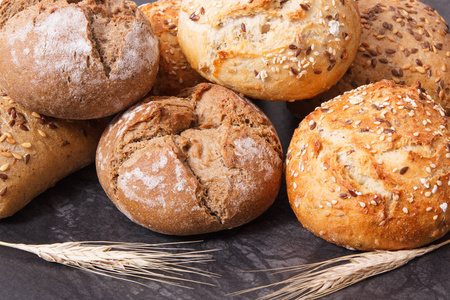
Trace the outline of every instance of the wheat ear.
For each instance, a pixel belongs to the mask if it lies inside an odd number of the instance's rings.
[[[189,273],[209,277],[216,277],[218,275],[190,266],[194,263],[204,263],[212,261],[212,256],[208,253],[215,250],[196,251],[186,248],[176,248],[171,245],[185,244],[194,242],[169,243],[161,244],[127,243],[109,242],[70,242],[39,245],[15,244],[0,241],[0,246],[4,246],[18,249],[33,253],[47,261],[54,262],[102,275],[146,285],[142,282],[150,280],[188,288],[179,282],[198,283],[212,285],[204,282],[183,278],[184,274]]]
[[[290,271],[301,272],[288,279],[268,285],[253,288],[231,294],[229,296],[234,296],[273,286],[286,285],[271,294],[262,297],[259,299],[317,299],[333,293],[360,281],[372,276],[387,272],[406,264],[411,260],[430,252],[450,243],[450,239],[439,244],[417,249],[393,251],[379,251],[360,253],[333,259],[322,262],[285,268],[271,269],[277,273]]]

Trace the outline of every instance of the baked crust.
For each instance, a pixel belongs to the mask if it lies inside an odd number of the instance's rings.
[[[153,85],[158,68],[159,52],[157,39],[152,32],[149,21],[133,2],[124,0],[97,1],[93,0],[74,1],[58,0],[5,0],[0,3],[0,67],[0,84],[10,97],[28,109],[53,117],[72,119],[90,119],[104,117],[118,112],[130,106],[148,93]]]
[[[448,118],[441,107],[433,102],[417,85],[410,88],[387,81],[361,87],[325,103],[305,118],[295,132],[288,150],[286,165],[287,190],[291,206],[305,228],[328,241],[344,247],[363,250],[384,249],[394,250],[420,247],[441,237],[448,232],[450,184],[450,134],[448,126]]]
[[[364,84],[372,83],[385,79],[392,80],[400,84],[412,85],[418,80],[428,94],[448,112],[450,111],[450,36],[447,24],[435,9],[418,1],[410,1],[404,0],[396,1],[394,6],[391,0],[357,0],[360,9],[362,25],[362,31],[361,44],[354,61],[346,73],[339,82],[328,91],[307,102],[298,101],[287,104],[290,111],[300,117],[306,115],[321,103]]]
[[[286,0],[225,1],[226,3],[203,0],[189,0],[182,3],[179,19],[179,30],[178,37],[181,48],[194,69],[211,81],[253,98],[277,101],[307,99],[327,90],[339,80],[345,72],[356,54],[360,41],[360,19],[356,2],[352,0],[326,1],[308,0]]]
[[[280,185],[282,170],[282,149],[274,128],[268,118],[252,103],[224,87],[204,83],[187,90],[177,97],[149,97],[115,119],[103,134],[98,147],[96,162],[99,180],[107,195],[125,215],[135,222],[157,232],[176,235],[188,235],[212,232],[239,226],[252,220],[267,210],[276,198]]]
[[[185,88],[192,87],[206,80],[192,68],[183,53],[178,42],[177,33],[178,35],[178,17],[180,10],[181,0],[161,0],[153,3],[149,3],[139,7],[149,19],[154,33],[159,38],[160,52],[160,56],[159,71],[154,85],[152,89],[152,94],[165,96],[170,95],[177,95]]]
[[[41,115],[23,108],[7,96],[0,96],[0,122],[1,126],[0,141],[0,218],[11,216],[44,191],[53,186],[64,177],[86,166],[94,161],[96,147],[100,136],[107,124],[106,120],[76,121],[59,120]]]

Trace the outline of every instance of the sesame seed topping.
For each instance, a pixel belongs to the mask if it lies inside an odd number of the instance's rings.
[[[438,188],[438,186],[436,185],[434,185],[432,192],[434,194],[437,192]]]
[[[365,206],[367,205],[363,202],[359,202],[360,206],[363,208],[367,207]]]
[[[404,207],[402,208],[404,209],[402,209],[404,213],[407,213],[405,214],[409,213],[408,208]]]
[[[17,153],[12,153],[13,157],[17,159],[22,160],[23,158],[23,156]]]
[[[426,170],[429,174],[430,173],[432,172],[430,167],[427,167]]]
[[[1,166],[0,167],[0,171],[3,172],[9,169],[10,164],[8,163],[6,163]]]
[[[47,137],[47,134],[43,131],[39,129],[38,128],[38,133],[43,137]]]
[[[442,212],[446,212],[447,208],[448,208],[448,204],[446,203],[444,203],[440,205],[440,208],[444,211]]]
[[[430,192],[426,192],[425,195],[426,197],[430,197],[432,193]]]
[[[435,215],[433,218],[433,220],[437,220],[438,216],[439,215]]]
[[[427,207],[426,210],[428,212],[432,210],[432,207]]]
[[[297,184],[294,182],[293,184],[293,188],[296,189],[297,188]]]
[[[3,152],[2,151],[2,155],[5,157],[10,158],[12,157],[12,154],[9,152],[5,152],[7,151]]]

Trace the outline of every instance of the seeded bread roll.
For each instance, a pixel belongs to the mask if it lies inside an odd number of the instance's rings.
[[[157,73],[159,56],[158,42],[152,31],[148,20],[133,2],[124,0],[97,1],[93,0],[72,1],[62,0],[5,0],[0,3],[0,70],[0,84],[13,99],[28,109],[53,117],[73,119],[90,119],[108,116],[123,110],[137,101],[150,91]]]
[[[361,87],[325,103],[305,118],[295,132],[289,147],[286,164],[286,175],[288,195],[292,208],[305,228],[328,241],[347,248],[363,250],[385,249],[390,250],[414,248],[430,243],[446,234],[449,229],[450,211],[448,207],[450,196],[450,135],[447,117],[442,108],[438,105],[416,85],[410,88],[387,81]]]
[[[227,1],[187,0],[182,3],[179,19],[179,41],[182,49],[193,68],[209,80],[254,98],[276,101],[307,99],[327,90],[341,78],[353,60],[360,42],[360,19],[356,2],[352,0],[283,0]]]
[[[177,36],[178,30],[178,17],[180,9],[181,0],[161,0],[156,2],[143,5],[140,8],[149,19],[153,30],[159,40],[160,48],[160,56],[159,71],[154,85],[152,91],[154,95],[176,95],[185,88],[192,87],[206,80],[191,67],[181,50],[179,45]]]
[[[22,208],[34,198],[52,186],[58,181],[73,172],[86,166],[94,161],[96,147],[101,134],[106,126],[106,120],[76,121],[70,121],[58,120],[40,115],[35,112],[28,111],[17,104],[7,96],[0,96],[0,122],[1,126],[0,141],[1,148],[0,163],[0,218],[4,218],[12,215]]]
[[[153,97],[147,98],[114,120],[103,134],[98,147],[96,161],[99,180],[108,196],[123,213],[135,222],[157,232],[175,235],[194,235],[228,229],[247,223],[262,214],[272,204],[278,193],[282,171],[282,149],[274,128],[268,118],[252,103],[223,87],[202,83],[176,97]]]
[[[320,95],[308,102],[298,102],[288,103],[289,110],[295,115],[301,117],[306,115],[323,102],[361,85],[376,82],[386,78],[401,84],[412,85],[417,81],[421,81],[421,86],[448,112],[450,112],[450,38],[448,26],[436,10],[418,1],[400,0],[394,3],[390,0],[357,0],[360,9],[362,25],[362,43],[354,61],[346,73],[338,83],[327,92]]]

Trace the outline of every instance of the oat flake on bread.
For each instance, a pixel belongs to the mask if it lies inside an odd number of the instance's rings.
[[[304,227],[328,241],[348,248],[364,250],[383,249],[390,250],[420,247],[440,238],[449,231],[450,165],[450,134],[447,117],[443,109],[417,84],[411,87],[396,85],[388,80],[360,87],[323,104],[303,120],[295,132],[288,150],[286,165],[286,175],[288,195],[291,206]]]

